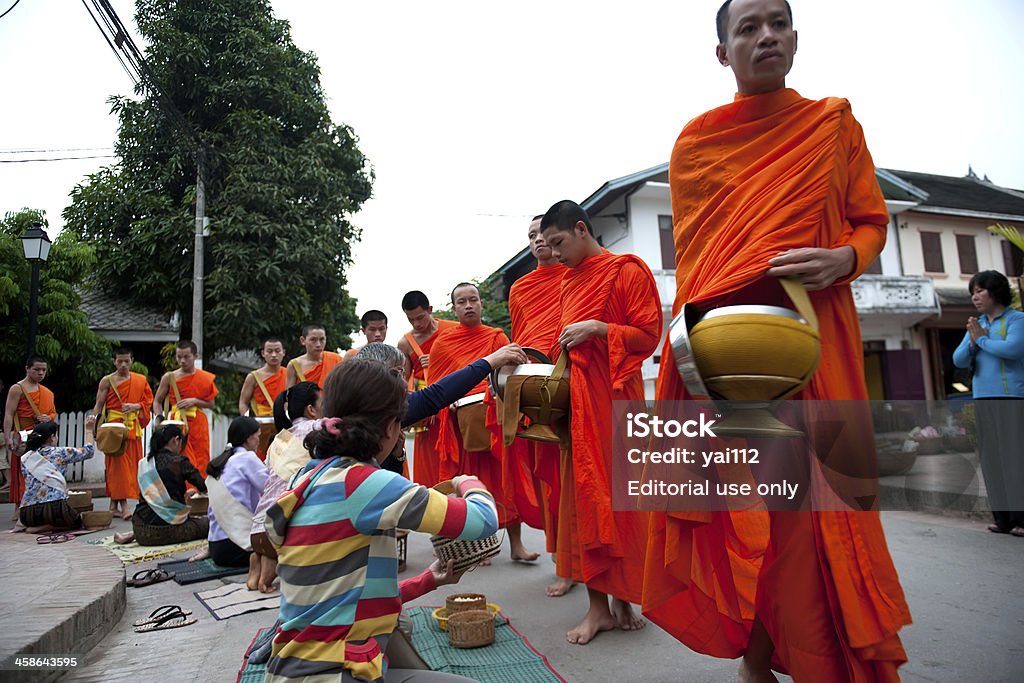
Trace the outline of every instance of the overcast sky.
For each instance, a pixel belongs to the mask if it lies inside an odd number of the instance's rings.
[[[348,279],[360,311],[379,307],[391,318],[389,341],[395,342],[408,327],[398,306],[404,291],[421,288],[440,306],[455,282],[488,275],[524,246],[528,220],[561,198],[584,199],[606,181],[665,162],[682,125],[699,113],[732,99],[735,81],[715,59],[714,15],[720,0],[620,1],[521,0],[517,3],[277,0],[273,11],[291,23],[294,43],[318,56],[333,120],[352,125],[376,174],[373,197],[353,220],[364,232]],[[851,100],[877,166],[956,176],[965,175],[969,165],[999,185],[1024,189],[1024,91],[1022,87],[1024,4],[1018,0],[792,0],[800,46],[787,84],[808,97],[843,96]],[[132,84],[78,0],[24,0],[0,21],[4,101],[0,108],[0,160],[110,154],[117,127],[106,98],[131,92]],[[54,236],[73,185],[114,159],[0,164],[0,213],[28,207],[45,209]],[[111,0],[124,22],[134,27],[134,3]],[[15,150],[67,150],[86,148],[95,150],[13,154]],[[0,13],[14,0],[0,0]]]

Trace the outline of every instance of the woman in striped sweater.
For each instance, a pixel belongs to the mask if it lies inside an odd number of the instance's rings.
[[[310,681],[380,681],[399,680],[418,683],[468,680],[440,672],[388,669],[384,654],[404,602],[416,598],[443,583],[454,583],[450,565],[444,569],[436,562],[419,576],[399,583],[395,529],[401,528],[463,539],[481,539],[496,532],[497,516],[492,497],[475,477],[464,475],[453,479],[459,498],[445,496],[379,467],[401,437],[400,422],[406,410],[406,383],[378,361],[350,359],[329,375],[322,397],[323,429],[309,433],[304,444],[314,458],[293,481],[288,491],[267,511],[266,530],[278,551],[278,571],[281,581],[281,625],[275,637],[266,677],[267,682]]]

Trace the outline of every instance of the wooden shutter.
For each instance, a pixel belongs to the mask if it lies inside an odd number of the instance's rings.
[[[1004,264],[1004,271],[1007,276],[1014,277],[1019,277],[1024,274],[1024,252],[1008,241],[1004,240],[1001,242]]]
[[[960,266],[960,273],[972,275],[978,272],[978,266],[974,235],[956,235],[956,242]]]
[[[944,273],[945,271],[941,248],[941,237],[940,233],[921,231],[921,240],[925,271],[931,273]]]

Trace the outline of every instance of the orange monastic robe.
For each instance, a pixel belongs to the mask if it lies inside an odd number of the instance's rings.
[[[138,483],[138,463],[143,455],[144,445],[142,437],[144,429],[150,422],[153,393],[145,376],[131,371],[129,378],[121,381],[115,374],[109,377],[116,383],[117,393],[108,386],[105,404],[105,421],[125,423],[128,427],[127,434],[127,445],[124,452],[117,456],[106,456],[106,492],[108,497],[114,500],[138,499],[140,494]],[[122,403],[137,403],[141,405],[140,411],[124,414],[122,407]]]
[[[438,436],[435,446],[440,458],[439,476],[442,481],[459,474],[472,474],[478,477],[494,497],[498,505],[499,524],[503,526],[521,522],[515,503],[513,482],[505,482],[504,450],[500,440],[492,434],[490,449],[485,451],[468,451],[464,449],[458,429],[458,419],[451,409],[444,408],[437,414]],[[433,383],[508,344],[509,340],[501,329],[483,325],[470,327],[459,324],[441,332],[432,346],[428,369],[429,382]],[[465,395],[488,392],[486,378]],[[487,412],[487,422],[496,425],[497,421],[492,399]]]
[[[777,284],[764,276],[770,258],[789,248],[852,246],[857,257],[853,273],[825,290],[809,293],[819,320],[822,362],[800,399],[866,399],[859,326],[849,282],[859,276],[882,250],[888,216],[861,129],[844,99],[809,101],[786,89],[762,95],[737,97],[734,102],[706,113],[688,124],[675,144],[670,165],[677,281],[674,315],[689,301],[711,306],[741,302],[786,305]],[[897,666],[907,659],[896,632],[911,618],[885,542],[878,512],[676,512],[652,514],[643,613],[694,650],[731,659],[744,653],[755,616],[763,622],[775,646],[775,666],[789,671],[796,681],[898,681]],[[687,397],[674,363],[662,361],[657,392],[660,401]],[[673,358],[668,343],[662,358]]]
[[[513,341],[521,346],[534,348],[546,353],[554,347],[561,329],[559,325],[560,313],[559,297],[561,281],[568,269],[561,263],[547,266],[539,266],[533,271],[519,278],[511,287],[508,302],[511,319]],[[560,448],[558,444],[516,439],[516,445],[527,450],[526,460],[533,474],[537,500],[543,516],[547,552],[555,552],[557,545],[557,515],[560,492]]]
[[[642,364],[657,348],[663,325],[661,305],[654,276],[644,262],[634,255],[605,253],[587,257],[580,265],[568,271],[561,283],[559,330],[579,321],[600,320],[608,325],[607,339],[593,336],[570,351],[571,423],[571,453],[562,459],[557,558],[557,574],[635,604],[640,602],[649,514],[636,511],[616,511],[612,510],[613,400],[644,402]]]
[[[13,448],[9,448],[10,470],[10,479],[9,500],[19,505],[25,491],[25,484],[20,465],[20,457]],[[53,420],[57,419],[53,392],[42,385],[38,385],[38,390],[28,393],[40,414],[47,415]],[[24,393],[19,398],[19,402],[14,417],[14,429],[20,431],[33,429],[37,423],[34,412],[25,397]],[[24,392],[24,384],[21,389]]]
[[[433,416],[425,419],[426,430],[415,433],[413,456],[414,460],[413,477],[415,482],[425,486],[432,487],[440,481],[439,469],[440,457],[435,445],[437,441],[441,423]],[[412,375],[410,382],[410,390],[418,390],[428,386],[427,369],[423,368],[421,359],[423,355],[429,355],[433,345],[443,331],[459,325],[456,321],[435,319],[438,326],[436,331],[421,344],[417,343],[410,332],[405,335],[413,353],[411,360]]]
[[[273,415],[273,403],[281,392],[286,389],[286,369],[282,366],[274,375],[262,380],[265,393],[257,381],[254,388],[250,412],[253,417],[269,417]],[[258,448],[256,453],[262,461],[266,459],[266,449]],[[253,375],[258,376],[254,370]]]
[[[298,381],[311,381],[315,383],[322,389],[325,381],[330,372],[343,360],[341,356],[335,352],[323,351],[322,353],[321,360],[304,373],[300,369],[296,358],[291,361],[293,367]]]
[[[187,442],[183,452],[204,477],[206,476],[206,466],[210,459],[210,428],[208,419],[204,411],[197,407],[190,408],[180,413],[174,406],[175,398],[173,389],[169,389],[165,414],[172,419],[180,419],[184,417],[187,421]],[[193,374],[175,379],[181,398],[195,398],[210,402],[220,393],[215,384],[215,374],[197,368]]]

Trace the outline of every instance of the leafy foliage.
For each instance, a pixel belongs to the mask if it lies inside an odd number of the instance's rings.
[[[94,403],[96,380],[109,370],[111,342],[89,330],[86,315],[80,309],[80,297],[76,290],[95,266],[96,259],[90,246],[81,243],[70,233],[62,232],[53,243],[47,262],[40,267],[36,347],[36,352],[48,360],[49,370],[45,384],[54,391],[59,411],[82,409]],[[20,238],[32,221],[46,223],[43,212],[31,209],[6,214],[0,222],[0,375],[7,386],[23,378],[28,343],[31,267],[25,259]]]
[[[345,347],[358,324],[354,300],[347,294],[345,271],[351,259],[350,245],[360,234],[348,219],[371,194],[372,175],[351,128],[330,121],[315,56],[294,46],[287,22],[273,18],[268,0],[136,0],[136,21],[148,44],[146,60],[203,147],[207,213],[212,233],[206,241],[204,345],[208,351],[257,347],[260,339],[271,334],[292,338],[305,321],[323,323],[330,338]],[[138,92],[140,99],[112,98],[112,109],[121,121],[116,150],[122,161],[91,176],[76,188],[64,215],[68,230],[95,246],[99,279],[114,295],[183,314],[183,338],[191,335],[191,303],[197,156],[187,134],[174,127],[151,92]]]

